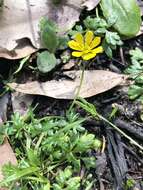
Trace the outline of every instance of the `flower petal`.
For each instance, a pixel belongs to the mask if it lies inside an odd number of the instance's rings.
[[[84,53],[81,52],[73,51],[72,54],[72,56],[77,57],[83,56],[81,55]]]
[[[83,47],[84,46],[84,42],[83,37],[81,33],[77,33],[75,36],[75,41],[79,43],[79,45]]]
[[[102,46],[100,46],[92,50],[92,53],[98,54],[96,53],[102,53],[104,51]]]
[[[85,46],[88,45],[88,47],[91,43],[93,39],[94,35],[92,31],[87,31],[85,35]]]
[[[82,56],[83,60],[88,60],[94,58],[96,55],[96,53],[87,53],[89,54],[85,54]]]
[[[95,37],[93,41],[91,42],[90,47],[92,49],[96,47],[100,44],[101,40],[101,37]]]
[[[72,49],[82,51],[82,49],[79,44],[80,43],[75,42],[77,41],[72,40],[68,42],[68,46]]]

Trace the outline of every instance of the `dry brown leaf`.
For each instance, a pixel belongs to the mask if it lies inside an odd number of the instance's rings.
[[[62,66],[62,70],[71,70],[75,65],[75,59],[70,59],[69,62]]]
[[[26,56],[31,54],[37,51],[37,49],[32,46],[28,39],[22,39],[21,41],[20,39],[18,44],[13,50],[9,51],[7,49],[1,48],[0,49],[0,57],[3,57],[7,59],[19,59],[23,57],[27,57]]]
[[[15,58],[21,58],[26,56],[36,51],[37,48],[41,48],[41,45],[39,37],[39,22],[42,16],[46,16],[51,19],[55,21],[59,27],[62,33],[70,29],[75,23],[75,22],[79,20],[79,16],[81,11],[81,6],[82,0],[69,0],[63,1],[58,5],[53,5],[53,1],[51,0],[5,0],[3,8],[0,14],[0,29],[1,27],[0,34],[0,57],[10,58],[14,59]],[[22,40],[27,38],[31,41],[32,45],[26,44],[23,48],[17,48],[23,44]]]
[[[27,113],[28,109],[31,105],[33,100],[33,96],[31,95],[29,95],[17,92],[13,92],[11,95],[11,98],[13,110],[14,113],[17,112],[21,115],[25,115]]]
[[[9,162],[15,165],[17,162],[15,155],[7,139],[6,139],[4,143],[1,145],[0,146],[0,182],[3,178],[3,176],[1,170],[3,165],[8,164]]]
[[[87,7],[88,12],[89,11],[93,9],[94,8],[99,4],[100,0],[85,0],[85,3],[84,1],[83,6]]]
[[[72,99],[74,98],[80,83],[80,81],[81,71],[68,71],[63,74],[70,76],[75,79],[73,80],[68,80],[66,79],[57,81],[55,80],[48,81],[43,83],[40,83],[36,81],[30,82],[23,84],[11,83],[7,84],[13,89],[19,92],[29,94],[42,95],[51,97],[59,99]],[[86,70],[84,74],[84,78],[80,92],[79,96],[83,97],[84,98],[90,97],[95,95],[106,91],[118,85],[119,85],[125,81],[125,75],[122,75],[114,73],[109,71],[99,70],[94,70],[90,71]]]

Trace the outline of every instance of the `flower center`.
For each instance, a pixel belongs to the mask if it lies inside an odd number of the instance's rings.
[[[90,46],[86,45],[84,47],[83,53],[86,54],[90,52],[91,52],[91,50]]]

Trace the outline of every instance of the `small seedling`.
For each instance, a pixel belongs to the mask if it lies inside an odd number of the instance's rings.
[[[133,179],[127,179],[125,186],[125,190],[129,190],[134,187],[135,183],[135,180]]]
[[[128,93],[130,98],[130,99],[134,100],[137,99],[137,100],[142,102],[143,104],[143,53],[139,48],[135,48],[135,50],[131,50],[130,52],[131,58],[131,65],[127,68],[125,72],[128,74],[130,74],[130,78],[132,79],[134,83],[131,85],[130,85]]]

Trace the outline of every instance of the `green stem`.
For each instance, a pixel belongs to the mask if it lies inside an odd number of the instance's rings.
[[[125,137],[133,144],[140,148],[142,151],[143,149],[143,147],[140,145],[133,139],[121,130],[115,125],[101,115],[99,113],[98,116],[99,118],[107,123],[115,129],[121,134]]]
[[[96,17],[99,18],[98,8],[96,8]]]
[[[80,78],[80,82],[77,92],[71,105],[68,111],[70,113],[73,108],[73,106],[74,106],[77,99],[80,93],[80,92],[82,85],[84,77],[85,66],[83,66],[82,69],[81,77]]]
[[[41,134],[38,141],[37,142],[36,147],[35,145],[35,149],[36,151],[39,147],[45,135],[45,133],[41,133]]]

